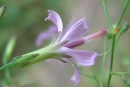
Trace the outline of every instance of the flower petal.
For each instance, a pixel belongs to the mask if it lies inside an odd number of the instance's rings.
[[[59,15],[59,14],[52,10],[48,10],[49,14],[47,18],[46,17],[45,21],[48,20],[52,21],[57,27],[58,28],[58,32],[62,32],[63,26],[62,20],[61,19]]]
[[[61,40],[62,41],[66,39],[71,39],[71,41],[74,40],[78,39],[80,37],[85,34],[88,30],[88,25],[85,18],[83,18],[81,19],[72,26],[66,33]]]
[[[95,64],[95,61],[96,57],[102,55],[94,52],[86,51],[78,50],[74,50],[64,47],[63,47],[59,50],[62,52],[70,56],[71,56],[76,59],[76,60],[80,65],[85,66],[90,66]]]
[[[42,41],[47,39],[51,37],[49,33],[47,32],[41,32],[38,36],[35,43],[37,45],[35,46],[40,46],[42,43]]]
[[[46,40],[54,36],[55,33],[58,32],[56,26],[52,25],[54,26],[50,26],[48,29],[48,31],[44,31],[39,34],[37,38],[35,44],[36,42],[36,46],[40,46],[44,40]]]
[[[74,82],[76,86],[80,81],[80,76],[81,78],[80,70],[75,62],[71,59],[66,59],[68,60],[74,65],[75,69],[75,71],[73,75],[70,80]]]
[[[58,31],[57,27],[54,25],[53,25],[48,28],[48,29],[50,33],[57,33]]]

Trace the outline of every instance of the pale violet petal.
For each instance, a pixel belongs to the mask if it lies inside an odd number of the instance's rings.
[[[76,86],[80,81],[80,76],[81,78],[80,70],[75,62],[71,59],[66,59],[68,60],[74,65],[75,69],[75,71],[73,75],[70,80],[74,82]]]
[[[79,50],[75,50],[64,47],[63,47],[59,50],[62,52],[70,56],[71,56],[76,59],[76,60],[80,65],[85,66],[90,66],[95,64],[95,60],[97,57],[98,56],[102,55],[95,52],[85,51]]]
[[[49,14],[47,18],[44,20],[49,20],[53,22],[57,27],[58,28],[58,32],[62,32],[63,26],[62,20],[61,19],[58,13],[52,10],[48,10]]]
[[[53,25],[49,27],[48,30],[49,33],[57,33],[58,31],[57,27],[54,25]]]
[[[49,33],[47,32],[41,32],[36,39],[36,43],[35,41],[36,46],[40,46],[41,45],[43,41],[51,37]]]
[[[66,39],[70,39],[71,41],[74,40],[78,39],[79,38],[85,34],[88,30],[88,25],[85,18],[83,18],[81,19],[72,26],[66,33],[61,40],[62,41]]]
[[[36,43],[35,41],[36,46],[40,46],[44,40],[46,40],[54,36],[54,34],[58,32],[56,26],[52,25],[54,26],[50,26],[48,29],[48,31],[44,31],[39,34],[36,39]]]

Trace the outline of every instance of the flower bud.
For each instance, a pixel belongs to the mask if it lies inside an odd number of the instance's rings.
[[[4,13],[6,8],[4,4],[3,6],[0,7],[0,19],[2,17]]]

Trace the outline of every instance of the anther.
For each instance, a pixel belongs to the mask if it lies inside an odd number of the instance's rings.
[[[106,30],[106,28],[102,29],[101,28],[100,35],[102,38],[103,38],[107,36],[108,34]]]

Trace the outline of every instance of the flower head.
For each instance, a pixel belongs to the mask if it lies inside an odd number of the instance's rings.
[[[75,69],[74,75],[71,78],[71,80],[77,84],[80,82],[80,70],[77,65],[77,63],[83,66],[90,66],[95,64],[95,60],[97,57],[98,56],[102,55],[95,52],[79,50],[75,50],[72,48],[74,48],[81,45],[85,44],[85,43],[90,41],[98,37],[104,37],[107,33],[106,29],[103,29],[98,32],[95,33],[85,37],[82,36],[89,30],[88,25],[85,18],[83,18],[76,22],[73,26],[68,29],[69,30],[64,33],[66,34],[63,34],[63,25],[62,21],[60,17],[56,12],[52,10],[48,10],[49,14],[47,18],[44,20],[49,20],[53,22],[54,23],[56,27],[54,29],[54,25],[53,27],[50,27],[53,29],[49,29],[49,30],[49,31],[43,32],[39,35],[36,41],[36,45],[40,45],[43,43],[40,43],[46,39],[48,39],[48,37],[52,37],[56,33],[58,33],[58,38],[50,45],[57,49],[54,50],[63,54],[69,55],[72,58],[63,58],[59,59],[60,61],[65,62],[70,62],[74,65]],[[50,31],[51,30],[53,30],[54,31]],[[56,46],[58,47],[54,47]],[[55,31],[57,32],[54,32]]]

